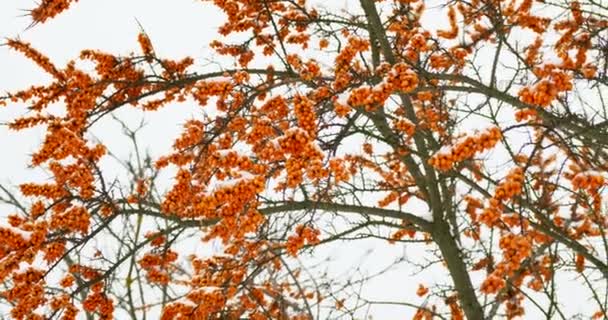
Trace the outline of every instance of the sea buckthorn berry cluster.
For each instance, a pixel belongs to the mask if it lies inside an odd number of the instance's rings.
[[[498,186],[495,191],[494,199],[501,201],[505,201],[521,194],[522,189],[524,181],[523,169],[519,167],[515,167],[505,178],[505,181],[501,182]]]
[[[329,160],[329,169],[334,179],[336,184],[340,183],[341,182],[346,182],[350,180],[351,176],[350,172],[348,171],[346,167],[345,162],[343,159],[336,158]]]
[[[378,107],[383,105],[393,92],[397,91],[400,92],[405,93],[413,91],[418,85],[418,77],[405,63],[397,63],[392,69],[388,70],[387,74],[382,82],[377,85],[370,87],[365,85],[351,90],[350,94],[347,100],[348,105],[354,107],[363,107],[368,111],[373,111]]]
[[[342,103],[336,100],[333,104],[334,106],[334,111],[338,116],[342,118],[346,117],[351,113],[352,109],[349,105]]]
[[[410,121],[404,118],[400,118],[393,121],[393,126],[396,130],[405,134],[409,137],[413,136],[414,135],[416,126]]]
[[[147,276],[148,280],[152,283],[163,284],[168,284],[170,279],[170,272],[172,264],[177,260],[178,255],[175,251],[167,250],[168,251],[157,253],[146,253],[138,262],[141,267],[147,272]]]
[[[89,212],[85,207],[79,206],[74,206],[66,210],[62,210],[54,211],[51,217],[50,223],[50,227],[54,229],[61,230],[65,230],[71,232],[78,232],[84,235],[88,233],[90,224],[90,216]]]
[[[108,297],[105,293],[101,292],[101,288],[88,295],[82,304],[84,310],[88,312],[92,312],[97,313],[100,317],[100,319],[114,319],[113,315],[114,313],[114,304],[112,299]]]
[[[417,310],[412,319],[413,320],[432,320],[434,317],[434,312],[435,306],[432,306],[432,309],[428,309],[424,308],[418,309]]]
[[[495,272],[501,272],[506,275],[511,276],[520,266],[522,261],[529,256],[532,251],[532,244],[531,239],[527,236],[513,234],[509,233],[500,238],[499,245],[503,252],[503,260],[496,268]]]
[[[392,71],[389,71],[385,81],[389,84],[390,91],[398,91],[406,93],[414,90],[418,85],[418,78],[416,74],[407,64],[403,63],[398,63],[393,66]]]
[[[400,240],[404,237],[407,236],[410,238],[414,238],[416,234],[416,230],[412,228],[403,228],[405,229],[400,229],[395,232],[391,235],[388,242],[392,244]]]
[[[604,176],[600,172],[592,171],[586,171],[584,172],[580,172],[574,175],[571,181],[574,190],[582,189],[589,190],[596,190],[602,187],[606,182]]]
[[[585,257],[581,254],[576,254],[575,263],[575,267],[577,272],[581,273],[584,271],[585,267]]]
[[[454,62],[449,55],[448,55],[444,53],[433,53],[430,57],[430,64],[431,68],[439,70],[439,69],[443,69],[447,70],[448,69],[452,66]]]
[[[335,71],[336,75],[338,74],[347,72],[350,65],[357,53],[369,50],[370,45],[368,41],[364,39],[355,37],[348,38],[348,43],[340,52],[336,57],[335,62]]]
[[[526,52],[526,57],[525,59],[527,64],[531,66],[535,65],[539,56],[539,50],[543,43],[543,41],[542,37],[537,37],[534,42],[534,43],[527,47]]]
[[[419,284],[416,293],[419,297],[422,297],[426,295],[429,291],[429,289],[422,284]]]
[[[47,20],[52,18],[64,11],[68,9],[72,2],[76,2],[79,0],[42,0],[38,5],[38,7],[30,11],[30,14],[34,22],[43,23]]]
[[[9,39],[6,44],[12,49],[20,52],[35,63],[47,73],[52,76],[56,79],[60,81],[65,81],[65,77],[64,73],[59,71],[54,64],[51,63],[50,59],[38,51],[31,47],[29,43],[22,42],[18,40]]]
[[[451,318],[453,320],[464,320],[464,313],[462,309],[458,304],[458,302],[457,295],[453,295],[448,297],[445,301],[445,302],[448,306],[450,310]]]
[[[32,282],[25,280],[14,280],[13,288],[4,294],[4,298],[14,305],[10,313],[12,319],[32,319],[41,320],[45,318],[36,313],[36,309],[44,304],[46,300],[44,297],[44,289],[39,279],[28,279]],[[19,274],[20,276],[24,274]]]
[[[466,202],[466,206],[465,210],[466,212],[470,217],[472,221],[477,221],[477,210],[481,208],[483,208],[483,203],[478,199],[470,195],[465,195],[464,200]]]
[[[205,125],[201,121],[195,120],[188,120],[184,125],[184,129],[185,129],[182,133],[181,137],[177,138],[174,143],[173,146],[174,149],[187,149],[201,142],[203,137],[205,133]]]
[[[324,49],[328,47],[329,45],[329,41],[325,38],[323,38],[319,40],[319,49]]]
[[[495,294],[505,286],[505,281],[500,277],[493,275],[489,275],[483,282],[480,288],[480,291],[486,294]]]
[[[461,139],[451,148],[445,148],[439,151],[428,160],[429,164],[441,171],[446,171],[451,170],[456,163],[472,158],[477,153],[493,148],[502,136],[499,128],[493,127],[485,132],[476,136],[471,136]]]
[[[311,59],[304,63],[299,56],[293,54],[289,54],[286,59],[287,61],[292,67],[298,73],[302,79],[306,81],[310,81],[317,78],[321,75],[321,69],[319,65],[315,60]]]
[[[450,30],[444,31],[446,30],[441,30],[437,31],[437,35],[440,37],[448,39],[453,39],[457,37],[459,32],[459,30],[456,19],[456,11],[453,6],[449,6],[448,9],[448,17],[450,25]]]
[[[154,57],[154,50],[151,42],[148,36],[144,33],[139,33],[138,36],[138,41],[143,54],[148,62],[152,62],[152,58]]]
[[[420,101],[431,101],[433,98],[433,93],[429,91],[421,91],[416,94],[416,99],[418,99]]]
[[[596,212],[599,212],[601,208],[602,200],[600,193],[600,189],[606,184],[606,180],[603,175],[599,172],[595,171],[586,171],[582,172],[579,172],[574,175],[571,180],[572,185],[574,190],[583,190],[587,192],[591,198],[591,200],[593,207]],[[587,206],[585,203],[583,206]]]
[[[313,228],[309,226],[301,225],[296,226],[296,234],[289,237],[288,238],[285,245],[286,247],[286,251],[293,257],[297,256],[297,252],[306,244],[313,245],[319,243],[319,230]]]
[[[368,86],[362,86],[351,91],[349,96],[347,102],[349,106],[358,107],[367,107],[372,105],[373,101],[371,98],[372,94],[372,89]]]
[[[409,38],[409,46],[419,52],[424,52],[426,51],[430,48],[427,44],[427,39],[429,35],[429,34],[422,33],[418,33]]]
[[[62,258],[66,250],[66,245],[65,241],[55,241],[49,244],[48,244],[43,248],[42,252],[44,252],[44,260],[48,263],[50,264],[55,262],[61,258]]]
[[[489,227],[493,227],[497,225],[501,218],[503,207],[503,202],[507,201],[521,194],[524,181],[523,170],[517,166],[506,176],[504,181],[497,186],[494,196],[490,199],[488,205],[479,216],[479,221]]]
[[[529,120],[527,119],[530,118],[533,120],[537,118],[538,114],[536,110],[532,108],[525,108],[519,110],[515,112],[515,120],[518,122]]]
[[[311,139],[315,139],[317,132],[317,125],[316,114],[314,108],[314,104],[311,100],[304,96],[296,95],[293,100],[294,108],[294,112],[296,116],[298,122],[298,126],[306,131]]]
[[[519,96],[521,101],[534,106],[547,107],[556,99],[559,93],[572,90],[573,86],[571,76],[562,71],[556,69],[556,66],[548,64],[541,68],[535,68],[534,72],[538,77],[545,78],[531,87],[525,87],[519,91]]]
[[[416,115],[419,121],[418,126],[420,128],[429,129],[434,132],[438,133],[442,137],[446,136],[446,123],[449,117],[447,113],[431,105],[432,106],[426,107],[421,107],[416,111]]]

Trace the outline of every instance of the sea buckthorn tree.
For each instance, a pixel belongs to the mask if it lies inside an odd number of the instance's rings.
[[[160,317],[164,319],[341,319],[361,317],[361,310],[377,304],[355,289],[370,278],[354,277],[343,284],[321,273],[323,262],[307,263],[321,247],[335,245],[345,250],[366,238],[377,238],[388,246],[422,246],[428,256],[402,259],[405,269],[437,267],[445,271],[446,281],[394,279],[402,283],[398,289],[414,292],[420,298],[393,302],[417,319],[482,319],[526,317],[533,314],[546,319],[607,318],[608,250],[606,208],[608,118],[605,97],[608,80],[608,8],[602,1],[528,0],[351,0],[347,11],[328,10],[317,0],[203,0],[199,5],[219,8],[226,18],[210,48],[221,58],[214,66],[202,68],[193,57],[170,59],[156,54],[153,36],[142,32],[133,42],[133,54],[121,55],[87,48],[66,65],[58,65],[32,44],[8,38],[2,48],[17,51],[50,75],[50,81],[2,96],[3,108],[23,108],[26,113],[7,124],[14,132],[40,126],[46,133],[28,164],[48,171],[48,180],[22,182],[17,193],[4,186],[3,200],[15,209],[4,213],[0,239],[1,303],[14,319],[95,319]],[[89,133],[96,122],[117,116],[119,109],[130,108],[150,113],[179,104],[194,104],[199,110],[174,137],[173,150],[158,158],[145,155],[136,129],[123,125],[135,156],[124,161],[128,176],[115,178],[106,165],[113,152]],[[29,12],[33,28],[43,28],[46,21],[79,4],[72,0],[42,0]],[[221,253],[207,254],[191,249],[221,243]],[[570,302],[572,292],[589,299],[583,310]],[[160,175],[171,173],[170,186],[161,188]]]

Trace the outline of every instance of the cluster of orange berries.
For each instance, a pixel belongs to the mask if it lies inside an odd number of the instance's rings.
[[[437,109],[438,108],[432,107],[419,108],[416,112],[417,117],[419,121],[418,125],[421,128],[429,129],[440,134],[441,136],[445,136],[446,132],[446,122],[448,118],[447,113]]]
[[[333,104],[334,106],[334,111],[338,116],[343,118],[349,115],[352,110],[352,109],[349,105],[345,104],[342,103],[337,100],[335,100]]]
[[[75,188],[80,189],[79,194],[84,199],[89,199],[93,196],[95,188],[94,187],[94,177],[90,165],[80,159],[76,163],[68,165],[63,165],[58,162],[52,162],[49,164],[49,168],[53,174],[56,182],[58,186],[64,186],[64,188]]]
[[[286,249],[287,253],[294,257],[297,256],[297,252],[306,244],[313,245],[318,243],[320,234],[319,230],[313,228],[309,226],[301,225],[296,226],[296,234],[289,237],[288,238],[285,244]]]
[[[536,106],[545,107],[549,106],[557,97],[559,93],[571,90],[573,87],[571,76],[562,71],[556,71],[554,65],[549,64],[541,68],[535,68],[534,72],[540,77],[546,78],[540,81],[532,87],[526,87],[519,91],[519,96],[522,101],[528,104]]]
[[[366,107],[366,109],[370,109],[374,106],[374,102],[380,103],[385,101],[379,99],[376,102],[376,97],[373,90],[368,86],[363,86],[352,90],[347,100],[348,105],[354,107]]]
[[[462,199],[466,202],[466,206],[465,211],[470,217],[472,221],[477,221],[477,209],[479,209],[483,207],[483,205],[481,201],[474,197],[468,194]]]
[[[191,147],[201,142],[203,137],[205,133],[204,128],[205,128],[204,124],[200,121],[196,120],[188,120],[184,125],[184,130],[179,138],[174,141],[173,148],[178,150],[181,149],[186,149]]]
[[[601,173],[592,171],[587,171],[585,172],[581,172],[574,174],[570,180],[574,190],[585,190],[591,197],[593,204],[594,209],[599,212],[601,205],[602,200],[600,194],[599,190],[607,183],[604,177]],[[571,166],[572,169],[576,166]],[[585,203],[583,206],[587,206]]]
[[[195,304],[202,307],[197,308],[197,309],[192,316],[201,319],[209,319],[210,315],[217,312],[221,310],[226,303],[226,297],[231,295],[226,294],[225,296],[221,290],[193,290],[186,295],[186,298],[191,301]]]
[[[161,320],[185,319],[186,319],[192,316],[195,310],[195,306],[189,303],[189,304],[176,302],[177,303],[171,303],[165,306],[162,311]]]
[[[43,274],[40,270],[29,268],[27,271],[17,274],[13,277],[13,285],[11,289],[3,293],[3,298],[13,305],[10,313],[12,319],[32,319],[40,320],[45,319],[36,313],[35,312],[37,308],[43,305],[46,301],[44,295],[44,291],[42,278]]]
[[[147,272],[147,278],[151,283],[166,284],[169,282],[169,276],[168,271],[173,263],[177,260],[178,254],[172,250],[168,250],[160,253],[146,253],[138,262],[141,267]]]
[[[486,278],[483,282],[480,288],[480,291],[486,294],[492,294],[496,293],[505,286],[505,282],[502,278],[492,274]]]
[[[171,189],[165,196],[161,206],[161,210],[166,213],[181,216],[187,216],[187,208],[194,196],[191,183],[192,177],[191,173],[186,170],[182,169],[178,171],[175,177],[176,182]]]
[[[27,248],[31,243],[23,235],[18,232],[14,231],[11,229],[4,227],[0,227],[0,239],[3,239],[0,243],[2,248],[1,250],[2,254],[0,256],[5,256],[5,252],[20,250]]]
[[[43,249],[42,250],[44,253],[44,260],[48,263],[50,264],[55,262],[61,258],[63,258],[62,257],[66,250],[66,246],[65,241],[53,241],[52,243],[45,245]]]
[[[422,297],[426,295],[429,291],[429,289],[422,284],[419,284],[418,289],[417,287],[416,295],[420,297]]]
[[[238,212],[242,211],[245,206],[252,201],[256,194],[262,191],[265,186],[265,182],[263,177],[257,176],[251,179],[241,180],[233,185],[220,188],[216,190],[211,194],[200,195],[196,201],[191,205],[187,203],[183,205],[185,209],[181,209],[181,215],[192,217],[206,217],[210,218],[221,217],[234,217]]]
[[[434,306],[433,305],[431,310],[424,308],[425,309],[422,308],[417,310],[412,319],[413,320],[431,320],[434,318],[434,314],[436,307]]]
[[[302,79],[308,81],[315,79],[321,75],[321,69],[318,63],[314,60],[310,60],[305,63],[301,61],[300,57],[294,54],[292,54],[287,56],[287,61],[292,67],[296,71],[297,71]]]
[[[383,82],[373,88],[366,86],[362,86],[351,91],[347,101],[348,105],[352,107],[364,107],[370,111],[384,104],[386,100],[390,97],[391,93],[397,91],[405,93],[410,92],[418,86],[418,77],[405,63],[399,63],[394,65],[387,75]]]
[[[551,22],[551,19],[543,17],[540,17],[528,14],[519,15],[515,23],[523,28],[527,28],[532,30],[537,33],[544,33]]]
[[[148,62],[151,62],[154,55],[154,50],[151,42],[148,36],[144,33],[139,33],[138,36],[138,42],[142,51]]]
[[[35,9],[31,10],[30,15],[34,21],[40,23],[44,23],[47,19],[51,19],[60,13],[68,9],[72,2],[75,2],[79,0],[42,0]]]
[[[370,45],[368,41],[361,38],[352,37],[348,39],[348,43],[340,52],[336,57],[335,62],[335,71],[336,75],[347,72],[352,60],[353,60],[357,53],[369,50]]]
[[[477,153],[490,149],[495,146],[502,136],[500,129],[496,127],[493,127],[486,132],[475,136],[470,136],[460,141],[447,151],[440,150],[428,160],[428,163],[434,167],[442,171],[447,171],[453,168],[454,164],[471,158]]]
[[[448,15],[450,26],[450,30],[446,31],[445,30],[441,30],[437,31],[437,35],[440,37],[448,39],[453,39],[457,37],[458,35],[459,29],[457,25],[456,16],[456,11],[453,6],[449,6],[448,9]]]
[[[316,119],[316,115],[313,102],[305,96],[297,95],[293,98],[294,112],[296,116],[298,122],[298,126],[306,131],[311,139],[314,139],[316,136],[317,126]]]
[[[513,234],[509,233],[509,234],[502,236],[499,242],[499,246],[503,252],[503,262],[497,267],[496,272],[504,272],[501,274],[511,275],[515,270],[519,268],[522,261],[529,256],[532,251],[532,244],[531,239],[527,236]],[[504,264],[504,270],[500,270]]]
[[[571,179],[571,183],[574,189],[575,190],[579,189],[592,190],[596,190],[603,186],[606,182],[604,177],[598,172],[586,171],[588,172],[581,172],[577,174]]]
[[[450,310],[451,318],[453,320],[464,320],[464,313],[462,309],[458,304],[458,299],[457,295],[452,295],[445,299],[445,302],[448,306]]]
[[[322,157],[322,154],[316,149],[311,146],[311,138],[307,131],[295,129],[293,129],[286,132],[278,141],[279,146],[284,153],[297,156],[302,156],[307,155],[314,158]]]
[[[228,96],[234,87],[231,81],[218,80],[214,81],[202,81],[196,84],[195,89],[191,94],[194,99],[202,106],[208,105],[207,104],[209,97],[216,96],[222,99]]]
[[[427,41],[428,36],[429,36],[428,32],[424,32],[422,33],[417,33],[410,37],[409,42],[409,46],[416,51],[421,52],[427,51],[428,50]]]
[[[519,93],[519,95],[522,101],[531,105],[545,107],[551,104],[551,103],[557,96],[558,92],[557,88],[553,86],[549,80],[543,80],[531,88],[527,87],[522,89]]]
[[[335,158],[329,161],[329,168],[336,183],[349,181],[350,177],[350,172],[346,169],[345,164],[343,159],[339,159]]]
[[[397,91],[406,93],[411,91],[415,89],[418,85],[418,78],[416,74],[410,68],[407,64],[403,63],[396,63],[393,67],[389,72],[386,78],[386,82],[388,85],[387,91]]]
[[[495,192],[494,198],[499,201],[504,201],[512,198],[520,194],[521,192],[524,181],[523,169],[519,167],[515,167],[505,178],[505,181],[501,182],[496,189]]]
[[[504,181],[497,186],[494,196],[489,201],[489,205],[483,211],[479,218],[480,222],[490,227],[496,226],[497,223],[501,218],[503,202],[513,198],[521,194],[524,180],[523,171],[520,167],[516,167],[506,176]]]
[[[50,303],[51,310],[56,311],[63,309],[62,312],[62,320],[75,320],[78,313],[78,310],[70,300],[70,296],[66,294],[61,294],[53,297]]]
[[[537,37],[533,43],[526,48],[526,55],[525,60],[528,65],[533,66],[535,63],[539,55],[539,50],[543,43],[543,38],[541,37]]]
[[[56,79],[60,81],[65,81],[65,75],[61,72],[51,63],[50,59],[41,53],[31,47],[29,43],[22,42],[18,40],[8,39],[6,44],[11,48],[15,50],[20,52],[35,63],[45,71]]]
[[[45,124],[52,121],[56,121],[56,117],[49,115],[47,116],[38,114],[33,116],[20,118],[15,120],[9,124],[9,128],[13,130],[20,130],[40,125]]]
[[[402,239],[403,237],[407,236],[410,238],[414,238],[416,234],[416,230],[413,228],[403,228],[405,229],[400,229],[395,232],[390,236],[389,241],[391,244]]]
[[[433,98],[433,93],[429,91],[421,91],[416,94],[416,99],[420,101],[431,101]]]
[[[310,35],[305,33],[301,33],[297,34],[293,34],[289,35],[286,39],[286,43],[297,44],[301,45],[302,49],[307,49],[308,47],[308,43],[310,40]]]
[[[287,102],[284,97],[279,95],[271,98],[266,101],[260,108],[260,113],[266,116],[271,120],[277,121],[287,117],[289,113],[289,108]]]
[[[252,209],[246,210],[244,214],[240,214],[240,212],[245,211],[245,206],[249,206],[254,209],[258,204],[252,201],[250,203],[242,204],[237,209],[232,209],[221,207],[219,215],[223,217],[218,223],[214,225],[206,236],[201,239],[204,241],[208,241],[214,238],[218,238],[227,243],[231,242],[236,243],[243,240],[247,234],[254,232],[263,224],[265,220],[264,216],[259,211]],[[235,250],[239,248],[233,247],[231,248]],[[228,248],[225,253],[229,253]]]
[[[102,292],[102,286],[97,286],[93,285],[93,293],[90,293],[82,303],[83,309],[88,312],[96,313],[101,317],[99,318],[105,320],[114,319],[113,315],[114,313],[114,304],[112,299]]]
[[[528,119],[529,118],[534,119],[536,118],[538,114],[536,110],[532,108],[525,108],[519,110],[515,112],[515,120],[518,122],[524,121]]]
[[[506,309],[505,313],[508,319],[514,319],[518,317],[522,316],[526,313],[522,305],[523,295],[519,294],[516,295],[516,296],[509,299],[505,305]]]
[[[66,210],[62,210],[58,212],[54,211],[51,217],[50,223],[50,227],[57,230],[65,230],[71,232],[79,232],[84,235],[88,233],[90,222],[90,215],[88,211],[85,207],[79,206],[74,206]]]
[[[416,126],[410,121],[406,119],[402,118],[393,121],[393,127],[398,131],[404,133],[409,137],[413,136],[414,135]]]

